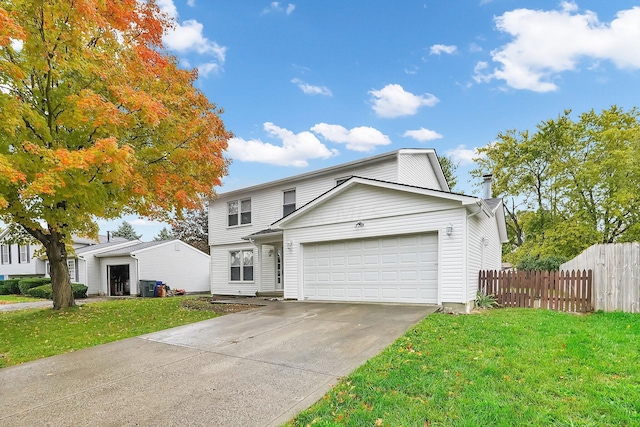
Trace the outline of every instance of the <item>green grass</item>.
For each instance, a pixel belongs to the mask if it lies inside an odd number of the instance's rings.
[[[117,300],[85,304],[68,310],[56,311],[49,309],[35,309],[6,312],[0,312],[0,368],[14,365],[41,358],[63,353],[177,326],[211,318],[219,315],[212,311],[198,311],[181,308],[182,297]]]
[[[0,295],[0,304],[10,304],[26,302],[33,302],[44,301],[43,299],[26,296],[18,295]]]
[[[640,426],[640,314],[602,313],[579,315],[532,309],[500,309],[467,316],[432,314],[385,350],[339,382],[336,387],[308,410],[299,414],[288,426],[449,426]]]

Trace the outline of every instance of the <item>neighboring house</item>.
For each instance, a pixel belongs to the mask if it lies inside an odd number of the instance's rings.
[[[476,296],[479,269],[500,269],[501,261],[501,246],[507,239],[502,199],[484,199],[450,192],[435,151],[431,149],[402,149],[396,151],[223,194],[209,204],[209,231],[211,250],[211,290],[213,294],[252,295],[259,293],[281,293],[286,298],[302,300],[461,304],[468,310]]]
[[[88,249],[76,251],[81,262],[80,274],[87,278],[88,293],[113,296],[126,295],[138,295],[140,291],[138,285],[140,280],[150,280],[161,281],[173,289],[185,289],[188,293],[205,292],[210,292],[209,271],[210,257],[203,252],[179,240],[168,241],[136,242],[130,245],[118,245],[118,247],[105,247],[104,250],[94,251]]]
[[[106,295],[111,296],[136,295],[140,294],[139,279],[161,281],[174,289],[184,289],[189,293],[210,291],[209,271],[210,256],[179,240],[144,242],[137,240],[130,241],[123,238],[111,237],[108,242],[106,237],[100,236],[99,242],[93,240],[73,237],[73,245],[75,254],[69,253],[67,261],[71,282],[86,284],[89,295]],[[21,246],[14,244],[0,243],[0,261],[8,261],[0,264],[0,273],[5,279],[27,277],[48,277],[48,262],[44,256],[34,256],[34,252],[42,247],[30,245]],[[0,233],[0,242],[4,242],[7,232]]]
[[[9,229],[6,229],[0,233],[0,280],[12,278],[31,277],[43,277],[48,275],[48,264],[44,255],[41,245],[18,245],[9,241]],[[72,239],[72,247],[76,250],[94,245],[107,240],[107,236],[99,236],[99,241],[74,236]],[[76,272],[76,260],[69,258],[68,263],[70,272]],[[126,242],[126,239],[111,237],[111,241]],[[73,273],[71,277],[71,281],[77,281],[77,276]]]

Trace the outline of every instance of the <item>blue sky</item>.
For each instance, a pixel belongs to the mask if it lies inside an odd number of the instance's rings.
[[[223,186],[215,191],[223,192],[402,148],[429,147],[459,163],[457,191],[472,194],[477,190],[468,173],[473,167],[474,150],[494,141],[498,133],[508,129],[533,130],[540,121],[555,118],[567,108],[576,114],[593,109],[599,111],[615,104],[627,110],[637,105],[640,92],[640,4],[636,1],[528,1],[506,0],[442,1],[296,1],[288,2],[208,0],[159,0],[160,8],[177,21],[164,40],[168,51],[178,57],[183,67],[199,69],[198,87],[224,111],[223,120],[234,135],[226,155],[233,160]],[[133,217],[125,217],[147,241],[152,239],[164,225]],[[101,233],[115,230],[122,221],[100,221]]]

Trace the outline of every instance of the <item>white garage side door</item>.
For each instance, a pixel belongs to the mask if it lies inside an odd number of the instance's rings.
[[[304,244],[303,285],[304,298],[312,300],[362,301],[368,302],[437,303],[437,246],[437,234],[431,233],[367,239],[308,244]]]

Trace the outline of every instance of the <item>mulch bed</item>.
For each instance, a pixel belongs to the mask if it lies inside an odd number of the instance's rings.
[[[182,307],[192,310],[213,311],[217,313],[225,314],[238,312],[261,307],[260,305],[248,304],[224,303],[217,302],[217,301],[210,297],[200,297],[196,299],[187,299],[182,301]]]

